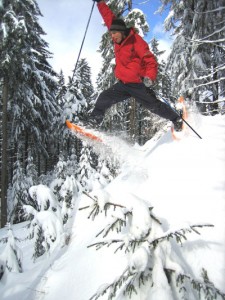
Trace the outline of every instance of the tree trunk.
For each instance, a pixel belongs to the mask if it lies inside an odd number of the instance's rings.
[[[136,100],[133,98],[131,98],[131,102],[130,119],[130,136],[133,141],[136,141],[137,134],[136,117]]]
[[[8,84],[7,80],[4,80],[3,85],[3,97],[2,102],[3,100],[2,121],[2,154],[1,175],[1,220],[0,224],[2,229],[6,224],[7,222],[7,190],[8,182],[7,177],[8,179],[7,172],[7,146],[8,142],[7,137],[7,112],[8,92]]]
[[[218,78],[218,73],[219,72],[215,71],[217,66],[217,68],[219,67],[214,64],[213,67],[213,72],[214,70],[213,77],[213,81],[215,81],[215,84],[212,85],[213,102],[212,105],[212,113],[210,114],[215,115],[219,113],[219,107],[218,102],[215,101],[218,101],[219,95],[219,82],[217,82]],[[216,52],[214,48],[214,53]]]

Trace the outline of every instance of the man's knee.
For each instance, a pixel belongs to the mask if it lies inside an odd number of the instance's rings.
[[[99,95],[99,96],[97,100],[95,105],[96,109],[99,109],[104,111],[112,105],[112,100],[109,93],[106,91],[108,90],[104,91]]]
[[[105,103],[105,101],[109,101],[113,100],[110,98],[112,98],[112,94],[110,90],[106,90],[102,91],[98,98],[99,102],[100,101],[104,100]]]

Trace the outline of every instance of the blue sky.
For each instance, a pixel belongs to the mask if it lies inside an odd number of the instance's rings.
[[[66,77],[71,76],[77,59],[87,23],[91,10],[93,4],[92,0],[36,0],[43,15],[39,20],[42,27],[46,34],[44,38],[49,44],[49,50],[53,53],[53,57],[50,62],[54,69],[58,72],[62,69]],[[101,65],[101,59],[100,55],[97,51],[102,35],[106,30],[102,24],[102,19],[96,6],[94,9],[85,41],[82,51],[81,56],[87,59],[92,71],[94,81]],[[133,7],[141,9],[146,14],[148,23],[150,27],[150,32],[145,39],[148,43],[154,35],[160,42],[162,50],[168,49],[171,42],[168,34],[164,33],[162,28],[162,24],[165,17],[154,13],[160,6],[160,0],[135,0],[133,3]]]

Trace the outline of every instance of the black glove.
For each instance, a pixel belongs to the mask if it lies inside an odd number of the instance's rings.
[[[93,1],[98,3],[99,2],[103,0],[93,0]]]

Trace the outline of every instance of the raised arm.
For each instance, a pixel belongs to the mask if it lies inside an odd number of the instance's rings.
[[[109,29],[112,23],[112,20],[116,18],[116,16],[114,14],[105,2],[104,0],[95,0],[93,1],[97,2],[97,6],[100,13],[108,29]]]

